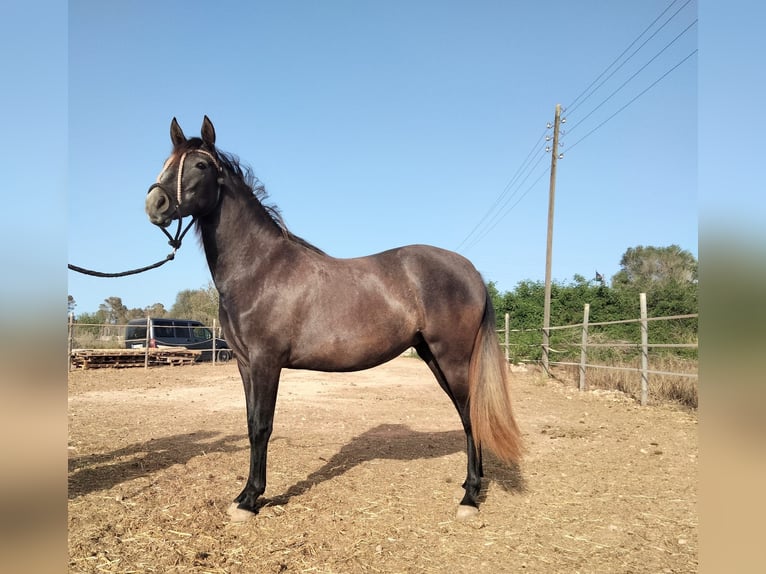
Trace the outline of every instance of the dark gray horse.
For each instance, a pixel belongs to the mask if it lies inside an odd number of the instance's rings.
[[[414,346],[457,409],[467,440],[467,476],[458,516],[462,518],[476,513],[482,473],[481,448],[486,445],[507,463],[518,462],[522,451],[520,432],[513,417],[508,387],[508,369],[499,348],[492,305],[482,277],[468,260],[453,252],[422,245],[407,246],[364,257],[349,259],[333,258],[288,231],[275,210],[263,204],[264,188],[235,158],[215,148],[215,129],[205,116],[200,137],[187,139],[174,118],[170,127],[173,150],[146,199],[146,211],[151,222],[164,228],[177,218],[194,217],[212,276],[220,295],[220,321],[227,341],[234,351],[244,385],[251,452],[249,476],[230,513],[235,520],[258,511],[257,498],[265,492],[267,447],[271,432],[281,368],[339,371],[362,370],[385,362]]]

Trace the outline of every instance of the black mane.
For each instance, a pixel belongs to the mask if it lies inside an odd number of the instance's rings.
[[[211,149],[199,138],[194,137],[187,140],[173,150],[173,156],[180,156],[184,153],[199,149],[203,149],[213,154],[221,164],[222,168],[237,180],[241,185],[230,188],[236,192],[255,199],[281,231],[284,237],[322,255],[326,253],[314,245],[294,234],[288,229],[278,207],[272,203],[267,203],[269,196],[264,185],[255,175],[250,166],[242,164],[236,155],[222,151],[216,148]]]

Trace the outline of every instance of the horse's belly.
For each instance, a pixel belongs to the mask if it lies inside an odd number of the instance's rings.
[[[333,372],[362,370],[373,367],[388,361],[400,355],[415,343],[415,333],[402,334],[394,337],[381,337],[374,333],[369,333],[365,336],[359,336],[352,338],[344,337],[342,333],[337,333],[333,335],[327,334],[319,340],[292,349],[291,358],[288,368],[304,369]]]

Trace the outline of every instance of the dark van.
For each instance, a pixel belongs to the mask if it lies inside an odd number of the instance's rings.
[[[212,360],[213,338],[211,330],[198,321],[185,319],[163,318],[152,318],[148,319],[137,319],[129,321],[125,333],[125,348],[142,348],[147,346],[147,339],[149,348],[174,347],[183,347],[193,350],[202,350],[201,360]],[[216,361],[227,362],[232,356],[231,350],[225,340],[216,337],[215,341]],[[147,338],[147,322],[149,326],[149,332]]]

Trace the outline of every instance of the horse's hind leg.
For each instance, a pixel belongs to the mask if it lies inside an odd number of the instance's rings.
[[[457,519],[464,519],[474,515],[478,512],[478,499],[483,473],[481,449],[477,449],[473,437],[469,413],[468,394],[468,360],[464,361],[464,365],[452,365],[450,361],[438,361],[425,341],[421,341],[415,348],[420,356],[427,364],[442,388],[449,397],[457,410],[466,435],[467,455],[467,475],[463,486],[465,493],[458,509]]]

